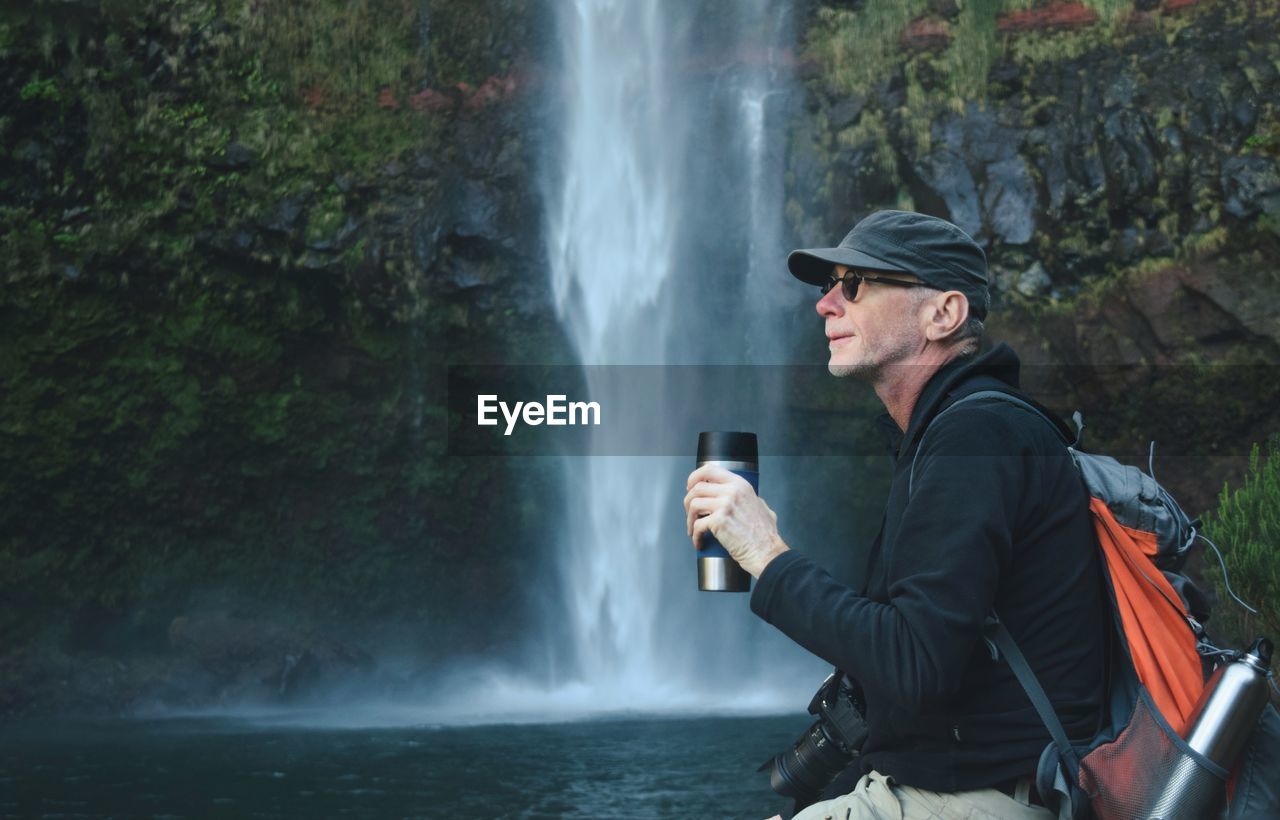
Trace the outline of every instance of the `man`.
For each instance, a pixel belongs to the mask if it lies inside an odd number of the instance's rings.
[[[978,398],[937,416],[963,395],[993,388],[1018,395],[1019,361],[1005,344],[976,356],[989,301],[985,255],[969,236],[945,220],[903,211],[882,211],[861,220],[837,247],[794,251],[787,260],[792,275],[823,290],[816,306],[829,340],[829,372],[870,383],[888,413],[881,420],[892,440],[894,473],[867,586],[856,593],[782,541],[774,514],[743,478],[709,465],[690,474],[685,505],[694,546],[709,531],[758,582],[751,597],[752,611],[859,683],[864,694],[869,735],[860,755],[826,792],[833,798],[810,806],[797,818],[942,817],[1050,817],[1033,787],[1036,764],[1050,736],[1006,662],[994,658],[983,639],[983,622],[993,610],[1004,621],[1046,690],[1070,736],[1086,739],[1095,734],[1103,691],[1104,611],[1084,487],[1058,435],[1044,420],[1006,401]],[[848,488],[828,488],[832,515],[841,515]]]

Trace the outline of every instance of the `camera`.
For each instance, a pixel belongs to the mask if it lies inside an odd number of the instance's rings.
[[[798,807],[816,801],[825,787],[852,761],[866,739],[868,731],[863,715],[865,710],[860,691],[848,682],[842,672],[837,670],[826,678],[810,702],[808,712],[818,718],[793,745],[763,764],[757,771],[769,770],[771,788],[780,795],[796,799]]]

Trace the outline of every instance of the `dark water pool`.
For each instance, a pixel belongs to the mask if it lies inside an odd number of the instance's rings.
[[[349,729],[265,728],[243,720],[212,718],[0,726],[0,817],[263,817],[616,818],[765,818],[781,805],[755,767],[806,728],[805,715],[795,716],[685,719],[633,718],[532,725],[431,728]]]

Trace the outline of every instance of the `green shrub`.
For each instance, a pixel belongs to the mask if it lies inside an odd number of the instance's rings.
[[[1224,485],[1216,512],[1207,517],[1204,533],[1221,549],[1234,593],[1259,611],[1251,615],[1230,599],[1213,556],[1206,556],[1205,573],[1220,597],[1211,622],[1211,632],[1217,640],[1240,648],[1259,635],[1266,635],[1273,640],[1280,639],[1280,456],[1280,436],[1273,436],[1267,444],[1265,458],[1258,444],[1253,448],[1243,486],[1233,492]]]

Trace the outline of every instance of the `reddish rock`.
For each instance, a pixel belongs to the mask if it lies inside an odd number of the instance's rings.
[[[1041,7],[1013,12],[1000,16],[997,21],[997,29],[1002,32],[1015,32],[1039,30],[1079,28],[1093,24],[1098,20],[1098,14],[1081,2],[1052,2]]]
[[[1147,33],[1153,31],[1156,25],[1156,14],[1150,11],[1135,9],[1127,14],[1124,19],[1127,27],[1129,31]]]
[[[945,48],[952,41],[952,36],[949,23],[931,18],[921,18],[910,23],[902,33],[900,43],[903,48],[915,51],[939,50]]]
[[[383,87],[380,91],[378,96],[377,103],[380,108],[395,110],[400,108],[401,104],[390,87]]]
[[[453,108],[454,100],[448,96],[433,89],[428,88],[408,97],[408,104],[412,110],[422,113],[435,113]]]
[[[490,76],[466,101],[466,108],[475,110],[500,101],[513,93],[515,89],[514,79],[509,76],[505,77]]]
[[[315,111],[321,108],[326,104],[328,97],[326,90],[321,86],[310,86],[302,90],[301,94],[304,104]]]
[[[1164,0],[1163,7],[1163,11],[1177,11],[1191,7],[1199,4],[1200,0]]]

